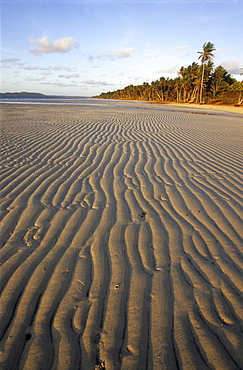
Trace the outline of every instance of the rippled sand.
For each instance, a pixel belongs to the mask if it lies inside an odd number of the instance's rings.
[[[172,106],[110,101],[99,105],[2,105],[1,228],[1,369],[71,369],[129,369],[173,369],[243,369],[243,296],[242,157],[242,142],[240,136],[243,125],[243,115],[227,114],[199,108],[188,109]]]

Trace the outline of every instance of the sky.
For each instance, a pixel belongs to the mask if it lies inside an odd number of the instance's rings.
[[[17,92],[26,91],[46,94],[90,97],[104,92],[117,90],[129,85],[137,85],[164,77],[175,78],[181,66],[187,67],[193,62],[199,62],[198,57],[204,43],[210,41],[216,46],[214,61],[215,66],[221,65],[238,80],[242,81],[243,55],[243,0],[102,0],[0,0],[1,6],[1,92]]]

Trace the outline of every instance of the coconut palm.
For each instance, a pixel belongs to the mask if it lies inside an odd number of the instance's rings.
[[[231,86],[231,90],[235,92],[238,96],[238,105],[241,105],[243,102],[243,81],[240,82],[235,80],[235,81]]]
[[[218,99],[219,99],[220,95],[224,95],[224,92],[226,92],[230,90],[230,86],[235,82],[235,79],[229,74],[225,68],[220,65],[219,66],[215,68],[209,79],[208,84],[210,92],[211,90],[213,100]]]
[[[203,87],[204,77],[205,67],[206,63],[212,61],[213,56],[214,58],[213,51],[216,50],[213,43],[209,42],[203,44],[203,51],[197,53],[201,54],[200,55],[198,59],[201,59],[202,67],[201,88],[200,86],[200,103],[202,103],[202,97]]]

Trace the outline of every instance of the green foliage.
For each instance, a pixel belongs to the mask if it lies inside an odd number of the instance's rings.
[[[203,44],[203,51],[197,53],[201,54],[200,55],[198,59],[200,59],[203,65],[204,64],[207,62],[212,61],[212,59],[214,56],[213,51],[215,51],[216,50],[213,43],[209,42]]]
[[[202,102],[222,104],[242,104],[243,100],[243,82],[236,81],[221,65],[215,68],[212,61],[214,48],[214,44],[209,42],[203,44],[203,51],[198,52],[200,55],[201,65],[195,62],[187,67],[182,66],[178,72],[178,77],[172,79],[163,77],[150,83],[145,82],[141,85],[135,86],[131,85],[119,90],[111,92],[103,93],[98,97],[102,98],[152,101],[158,101],[162,102],[171,101],[197,103]]]

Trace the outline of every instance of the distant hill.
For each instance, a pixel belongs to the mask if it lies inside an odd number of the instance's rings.
[[[75,96],[55,95],[46,95],[41,93],[31,92],[7,92],[5,93],[0,93],[0,100],[3,99],[48,99],[46,98],[53,99],[66,99],[64,98],[73,99],[71,98],[76,99],[76,98],[80,99],[84,98],[88,98],[89,97],[79,96]]]
[[[0,93],[1,100],[2,99],[6,99],[10,98],[14,99],[16,98],[20,99],[29,98],[45,98],[48,96],[40,93],[26,92],[14,92],[12,93],[8,92],[6,93]]]

